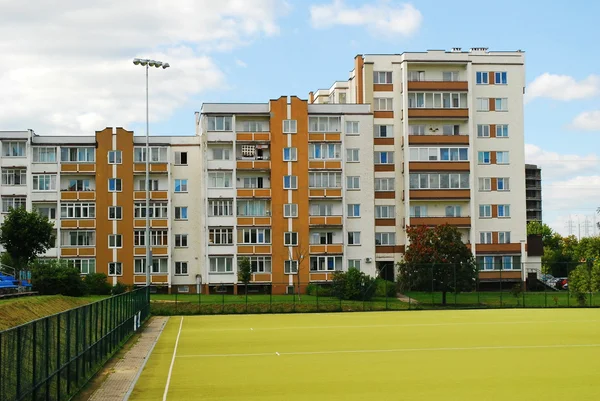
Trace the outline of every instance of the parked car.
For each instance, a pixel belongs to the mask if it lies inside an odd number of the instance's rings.
[[[557,289],[562,289],[567,290],[568,288],[568,278],[564,277],[560,277],[562,278],[557,278],[556,285],[555,285]]]
[[[554,288],[556,288],[556,285],[558,281],[558,279],[553,276],[549,274],[543,274],[540,276],[540,280],[546,284]]]

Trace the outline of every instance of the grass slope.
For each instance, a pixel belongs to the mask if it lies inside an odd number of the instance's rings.
[[[0,330],[5,330],[28,322],[37,319],[90,303],[105,298],[102,296],[92,296],[75,298],[58,295],[50,296],[37,296],[0,300]]]

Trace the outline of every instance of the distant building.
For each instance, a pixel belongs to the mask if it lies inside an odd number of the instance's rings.
[[[526,180],[526,203],[527,223],[534,221],[542,222],[542,200],[541,177],[541,169],[537,165],[525,164]]]

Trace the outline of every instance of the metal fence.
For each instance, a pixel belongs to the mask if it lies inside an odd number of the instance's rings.
[[[149,289],[145,287],[50,316],[4,331],[0,333],[0,401],[38,400],[56,401],[69,399],[80,390],[97,371],[120,347],[149,315]]]

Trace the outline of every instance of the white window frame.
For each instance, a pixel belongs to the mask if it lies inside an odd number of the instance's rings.
[[[32,147],[33,157],[33,163],[57,163],[56,147],[35,146]],[[48,160],[48,156],[49,155],[53,155],[49,159],[53,160]],[[43,153],[44,157],[40,158]]]
[[[361,244],[361,232],[359,231],[348,231],[348,242],[347,244],[351,246],[360,246]]]
[[[359,121],[346,121],[345,125],[346,131],[346,135],[358,135],[360,134],[360,130]]]
[[[209,274],[228,274],[233,273],[233,256],[209,256]],[[220,265],[222,261],[223,265],[221,266]],[[222,266],[222,271],[219,270]]]
[[[376,111],[393,111],[393,98],[389,97],[385,97],[381,98],[374,98],[373,101],[373,110]]]
[[[212,146],[208,149],[210,149],[210,160],[219,161],[227,161],[232,160],[232,149],[228,147],[219,146],[215,147]]]
[[[376,232],[375,235],[375,242],[376,246],[391,246],[395,245],[396,240],[395,236],[395,232]]]
[[[382,177],[380,178],[375,178],[374,181],[374,191],[377,192],[391,192],[395,191],[395,178],[393,177]],[[385,187],[385,189],[382,188]]]
[[[341,116],[309,116],[309,132],[325,133],[329,132],[334,133],[340,133],[342,128],[341,123]]]
[[[186,206],[176,206],[174,212],[174,219],[177,220],[184,221],[188,220],[188,207]]]
[[[477,127],[477,137],[480,138],[489,138],[490,136],[490,125],[488,124],[478,124]]]
[[[485,71],[477,71],[476,74],[476,80],[475,80],[477,85],[488,85],[489,83],[489,72]]]
[[[80,272],[80,274],[84,275],[91,274],[96,272],[96,258],[75,258],[73,259],[66,259],[67,264],[72,267],[77,268]]]
[[[234,214],[233,199],[208,199],[208,216],[210,217],[229,216],[233,216]],[[215,209],[217,213],[222,212],[224,214],[215,214]]]
[[[188,165],[188,152],[178,151],[176,151],[175,154],[175,165],[182,166]],[[185,162],[181,159],[183,159],[183,155],[185,155]]]
[[[396,217],[395,212],[395,205],[375,205],[375,218],[378,219],[393,219]]]
[[[477,160],[479,165],[487,165],[491,164],[491,151],[479,151],[478,154],[478,158]],[[487,153],[487,158],[486,156]]]
[[[283,161],[286,162],[290,162],[297,161],[297,148],[295,147],[287,147],[283,148]],[[286,158],[286,151],[289,153]]]
[[[337,189],[342,188],[342,177],[341,172],[309,172],[309,188],[314,189],[324,189],[330,188]]]
[[[360,218],[361,216],[361,205],[359,204],[347,204],[347,217],[350,218]]]
[[[272,256],[265,256],[259,255],[261,256],[249,256],[248,258],[250,262],[251,270],[252,273],[272,273]],[[241,258],[238,258],[238,265],[241,261]]]
[[[174,274],[177,276],[187,276],[189,273],[188,266],[188,262],[186,261],[175,261],[175,267]]]
[[[496,134],[495,132],[496,138],[507,138],[509,137],[509,133],[508,124],[497,124],[496,127]]]
[[[284,274],[297,274],[298,272],[298,260],[285,260],[284,263]]]
[[[510,178],[506,177],[501,177],[497,178],[497,191],[504,192],[509,192],[510,190]],[[500,187],[500,182],[502,182],[502,190]]]
[[[481,97],[480,98],[476,98],[476,111],[481,112],[488,112],[489,110],[489,98],[485,98]]]
[[[374,130],[374,138],[394,138],[393,125],[375,125]]]
[[[174,182],[175,185],[174,190],[175,193],[187,193],[188,191],[188,179],[175,179]],[[178,185],[179,183],[179,190],[177,190]]]
[[[210,171],[208,173],[208,188],[232,188],[232,172]],[[224,186],[217,186],[220,182]]]
[[[61,163],[91,163],[95,162],[95,147],[61,147],[61,151],[60,158]]]
[[[470,189],[470,185],[469,180],[470,180],[469,173],[463,172],[459,173],[409,173],[409,189]]]
[[[66,203],[61,202],[61,219],[92,219],[96,217],[95,212],[95,203],[82,203],[78,202]],[[79,214],[79,216],[76,215]]]
[[[209,227],[208,234],[208,241],[209,245],[214,246],[233,245],[234,241],[233,236],[233,228],[229,227]]]
[[[112,150],[108,151],[108,164],[122,164],[122,151],[120,150]]]
[[[510,164],[510,159],[509,152],[507,151],[496,151],[496,164],[501,165],[506,165]]]
[[[298,246],[298,232],[284,232],[284,246]]]
[[[120,234],[109,234],[108,239],[108,248],[111,249],[119,249],[123,247],[122,235]]]
[[[3,151],[2,153],[3,157],[15,158],[20,157],[27,157],[27,141],[2,141],[2,145]],[[17,150],[16,155],[14,151],[14,150]]]
[[[502,231],[498,232],[498,243],[503,244],[509,244],[511,240],[511,232],[509,231]]]
[[[374,154],[374,164],[386,165],[390,164],[394,165],[394,151],[375,151]],[[386,161],[382,163],[382,158],[383,154],[386,154]]]
[[[32,177],[32,190],[35,191],[45,192],[52,191],[56,191],[57,187],[57,174],[34,174]],[[43,181],[44,187],[40,188],[40,185]],[[45,189],[45,184],[48,183],[48,189]]]
[[[122,267],[122,263],[120,262],[109,262],[108,265],[108,276],[113,277],[118,276],[122,276],[123,274]]]
[[[343,260],[342,256],[335,256],[310,256],[309,261],[310,271],[338,271],[343,269]],[[316,262],[316,267],[317,268],[313,269],[313,262]]]
[[[490,231],[481,231],[480,234],[479,243],[482,244],[492,244],[493,242],[493,233]]]
[[[507,112],[508,110],[508,98],[495,98],[495,111],[498,112]]]
[[[497,212],[498,218],[509,218],[511,217],[510,210],[510,204],[498,204],[497,207]]]
[[[122,218],[122,207],[120,206],[109,206],[108,209],[108,219],[111,220],[121,220]]]
[[[374,71],[373,74],[373,83],[376,84],[392,84],[393,82],[392,71]]]
[[[239,244],[258,245],[268,245],[272,244],[272,233],[270,228],[245,228],[241,229],[238,229],[238,237],[241,232],[241,241],[238,241]],[[252,242],[251,243],[253,233],[256,238],[256,242]],[[249,240],[250,242],[246,242],[246,234],[248,234]],[[259,237],[263,236],[262,237],[263,241],[259,241]]]
[[[287,119],[283,121],[283,134],[296,134],[297,132],[297,120]]]
[[[488,204],[482,204],[480,205],[479,206],[479,218],[484,219],[492,218],[492,205]]]
[[[350,148],[346,149],[346,162],[349,163],[356,163],[360,162],[360,149],[358,148]]]
[[[232,117],[230,116],[207,116],[207,131],[233,131]]]
[[[491,191],[491,178],[487,177],[482,177],[478,178],[478,188],[479,192],[487,192]]]
[[[297,185],[297,176],[293,175],[287,175],[283,177],[283,188],[286,190],[295,190],[298,188]]]
[[[283,205],[284,206],[283,217],[286,218],[297,218],[298,216],[298,204],[292,203],[288,203]]]
[[[109,178],[108,181],[108,191],[111,192],[122,192],[122,180],[119,178]],[[111,188],[113,185],[111,185],[114,181],[114,187],[115,188]]]
[[[341,160],[342,151],[341,144],[337,143],[310,143],[309,146],[309,160]]]
[[[11,168],[9,169],[2,169],[2,185],[11,186],[27,186],[27,170],[18,168]]]
[[[177,248],[188,248],[188,234],[175,234],[175,240],[174,247]]]
[[[346,189],[349,190],[360,190],[360,176],[347,176],[347,185]]]

